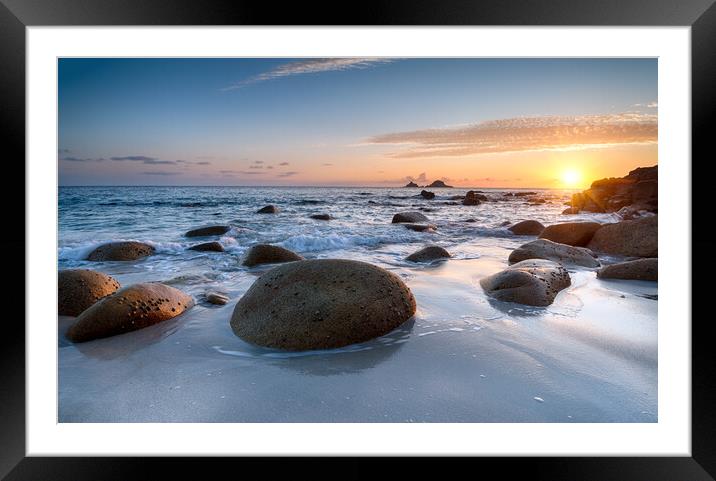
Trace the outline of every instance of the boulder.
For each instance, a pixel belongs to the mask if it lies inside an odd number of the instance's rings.
[[[474,191],[468,191],[462,201],[463,205],[479,205],[483,201],[489,200],[486,196],[478,193]]]
[[[413,262],[428,262],[440,259],[448,258],[452,257],[451,256],[448,251],[443,248],[438,246],[432,245],[433,246],[428,246],[413,253],[406,257],[406,260]]]
[[[246,253],[242,262],[243,266],[252,267],[261,264],[265,264],[289,262],[303,260],[303,257],[289,250],[282,247],[266,244],[259,244],[251,247]]]
[[[512,251],[508,259],[509,264],[517,263],[529,259],[545,259],[565,264],[569,264],[587,267],[598,267],[600,263],[589,249],[581,247],[575,247],[564,244],[560,244],[546,239],[537,239],[537,240],[527,243]]]
[[[87,260],[92,261],[129,261],[139,259],[151,255],[155,252],[155,248],[151,245],[135,241],[120,241],[107,243],[99,246],[88,255]]]
[[[231,229],[230,226],[222,225],[214,225],[212,226],[208,226],[191,230],[185,233],[185,237],[198,237],[213,236],[222,235],[226,233]]]
[[[480,284],[489,296],[501,301],[512,302],[534,306],[547,306],[552,304],[557,294],[571,284],[570,276],[564,267],[552,261],[539,259],[523,261],[513,265],[491,276],[481,279]]]
[[[316,220],[322,220],[327,221],[332,219],[332,217],[328,214],[314,214],[309,217]]]
[[[205,294],[206,299],[209,303],[217,305],[224,305],[228,303],[230,299],[226,295],[214,292],[210,292]]]
[[[379,267],[364,262],[336,259],[315,259],[286,264],[274,268],[260,276],[236,305],[230,323],[233,332],[247,342],[262,346],[294,351],[335,348],[369,340],[388,333],[412,317],[416,308],[415,298],[399,276]]]
[[[224,248],[221,243],[215,241],[209,242],[194,245],[188,248],[190,250],[199,251],[203,251],[224,252]]]
[[[406,228],[414,231],[423,232],[432,232],[437,230],[437,226],[433,224],[427,224],[405,223],[401,223]]]
[[[120,288],[120,284],[112,277],[100,272],[84,269],[70,269],[58,271],[58,315],[77,316],[99,300],[113,293]]]
[[[636,260],[619,263],[606,266],[597,271],[597,277],[605,279],[645,280],[648,281],[658,281],[658,258],[645,258]]]
[[[413,211],[414,212],[404,212],[398,213],[393,216],[392,223],[418,223],[430,220],[424,215],[422,213]]]
[[[67,332],[67,338],[74,342],[83,342],[124,333],[150,326],[177,316],[194,305],[192,297],[175,288],[159,283],[147,283],[135,284],[121,289],[102,299],[80,314],[76,321]]]
[[[658,257],[658,215],[652,216],[605,225],[595,233],[588,246],[593,251],[635,257]]]
[[[258,210],[257,213],[262,214],[275,214],[279,212],[279,209],[274,205],[268,205]]]
[[[586,246],[590,241],[596,232],[603,225],[595,222],[568,222],[547,226],[538,237],[559,243],[574,246]]]
[[[562,215],[567,215],[576,214],[579,212],[574,209],[570,207],[569,207],[568,207],[561,212]]]
[[[435,198],[435,193],[426,190],[422,190],[420,194],[423,198],[430,200]]]
[[[451,188],[454,186],[446,185],[444,181],[440,180],[435,180],[430,184],[425,187],[432,188]]]
[[[537,221],[533,220],[526,220],[517,223],[508,228],[513,234],[518,235],[537,235],[541,234],[544,229],[544,225]]]

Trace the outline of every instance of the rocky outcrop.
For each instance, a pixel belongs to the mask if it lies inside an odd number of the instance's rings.
[[[595,222],[568,222],[547,226],[538,237],[550,240],[554,242],[575,246],[586,246],[590,241],[594,235],[603,225]]]
[[[332,217],[328,214],[314,214],[309,217],[316,220],[320,220],[327,221],[332,219]]]
[[[518,235],[537,235],[541,234],[544,229],[544,225],[537,221],[533,220],[526,220],[517,223],[508,228],[513,234]]]
[[[80,314],[76,321],[67,332],[67,338],[74,342],[83,342],[129,332],[156,324],[177,316],[194,305],[192,297],[175,288],[159,283],[143,283],[129,286],[119,290],[113,294],[102,299]]]
[[[484,195],[478,193],[474,191],[468,191],[462,201],[463,205],[479,205],[482,201],[486,201],[489,199]]]
[[[410,230],[421,232],[433,232],[437,230],[437,226],[433,224],[427,224],[405,223],[401,223],[401,225]]]
[[[588,190],[573,195],[571,205],[574,214],[581,211],[598,212],[615,212],[627,206],[631,206],[634,211],[642,210],[656,213],[658,209],[658,166],[636,168],[623,178],[608,178],[595,181]]]
[[[268,205],[258,210],[257,213],[262,214],[275,214],[279,212],[279,209],[274,205]]]
[[[534,306],[547,306],[553,303],[557,294],[572,283],[568,273],[564,267],[552,261],[537,259],[539,260],[526,260],[513,265],[504,270],[493,275],[482,279],[480,283],[487,295],[501,301],[517,303]]]
[[[635,257],[658,257],[658,215],[652,216],[605,225],[595,233],[588,246],[593,251]]]
[[[204,252],[208,251],[217,252],[224,252],[225,249],[221,243],[215,241],[209,242],[194,245],[187,249],[197,251]]]
[[[428,246],[413,253],[406,257],[406,260],[413,262],[429,262],[441,259],[450,258],[451,256],[448,251],[441,247],[432,245],[434,246]]]
[[[262,346],[294,351],[335,348],[365,341],[384,335],[402,324],[415,314],[416,304],[412,293],[399,276],[379,267],[359,261],[332,259],[319,259],[296,262],[275,267],[258,278],[236,305],[230,323],[233,332],[247,342]]]
[[[602,268],[597,272],[597,277],[604,279],[644,280],[647,281],[658,281],[658,258],[646,258],[609,265]]]
[[[592,268],[601,265],[594,255],[588,248],[568,246],[570,245],[556,243],[545,239],[538,239],[521,246],[511,252],[508,261],[511,265],[529,259],[544,259],[553,261],[568,265],[575,265]]]
[[[420,194],[421,196],[422,197],[426,199],[431,200],[435,198],[435,193],[426,190],[422,190]]]
[[[251,247],[246,253],[242,262],[243,266],[252,267],[261,264],[267,264],[289,262],[303,260],[303,257],[289,250],[282,247],[266,244],[259,244]]]
[[[231,229],[230,226],[222,225],[214,225],[212,226],[208,226],[191,230],[185,233],[185,237],[201,237],[222,235],[226,233]]]
[[[100,272],[84,269],[70,269],[58,271],[58,315],[77,316],[99,300],[113,293],[120,288],[120,284],[112,277]]]
[[[395,214],[392,220],[392,223],[418,223],[430,220],[426,216],[419,212],[411,211],[413,212],[403,212]]]
[[[409,183],[404,186],[404,187],[409,188],[415,188],[419,187],[419,185],[411,181]]]
[[[446,185],[444,181],[440,180],[435,180],[430,184],[425,187],[432,188],[451,188],[454,186]]]
[[[135,241],[121,241],[108,243],[101,245],[95,249],[88,255],[87,260],[92,261],[129,261],[139,259],[154,254],[155,248],[151,245]]]

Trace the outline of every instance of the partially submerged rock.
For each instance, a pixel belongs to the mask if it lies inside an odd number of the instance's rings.
[[[576,247],[558,243],[545,239],[537,239],[537,240],[527,243],[512,251],[508,259],[509,264],[517,263],[529,259],[544,259],[566,264],[571,264],[586,267],[598,267],[600,263],[589,249],[581,247]]]
[[[222,235],[226,233],[231,229],[230,226],[224,225],[215,225],[211,226],[208,226],[191,230],[185,233],[185,237],[198,237],[213,236]]]
[[[155,248],[151,245],[135,241],[119,241],[117,242],[112,242],[101,245],[96,248],[88,255],[87,260],[92,261],[129,261],[139,259],[154,254]]]
[[[465,196],[462,202],[463,205],[479,205],[482,201],[487,200],[487,197],[481,194],[476,193],[475,191],[468,191]]]
[[[236,305],[230,323],[233,333],[251,344],[294,351],[335,348],[365,341],[388,333],[412,317],[416,308],[415,300],[410,290],[398,276],[382,268],[359,261],[333,259],[315,259],[286,264],[273,268],[258,278]]]
[[[257,213],[262,214],[275,214],[279,212],[279,209],[274,205],[268,205],[258,210]]]
[[[430,200],[435,198],[435,193],[426,190],[422,190],[420,194],[423,198]]]
[[[425,224],[405,223],[401,223],[406,228],[414,231],[423,232],[433,232],[437,230],[437,226],[433,224]]]
[[[135,284],[121,289],[97,302],[81,314],[67,332],[67,338],[74,342],[83,342],[124,333],[150,326],[177,316],[194,305],[192,297],[175,288],[159,283],[147,283]]]
[[[406,257],[406,260],[413,262],[428,262],[440,259],[450,258],[451,256],[448,251],[441,247],[433,245],[434,246],[428,246],[413,253]]]
[[[513,265],[502,271],[481,280],[480,284],[489,296],[501,301],[517,303],[534,306],[547,306],[553,303],[557,294],[572,283],[568,273],[564,267],[552,261],[538,259],[523,261]]]
[[[225,249],[221,243],[215,241],[209,242],[194,245],[188,248],[190,250],[205,252],[204,251],[220,252],[224,252]]]
[[[541,234],[544,229],[544,225],[537,221],[533,220],[526,220],[517,223],[508,228],[513,234],[518,235],[537,235]]]
[[[569,222],[565,223],[555,224],[546,227],[538,237],[559,243],[574,246],[586,246],[590,241],[594,235],[603,225],[595,222]]]
[[[327,221],[332,219],[332,217],[328,214],[314,214],[309,217],[316,220],[322,220]]]
[[[113,293],[120,288],[120,283],[107,274],[87,269],[70,269],[58,271],[58,315],[76,316],[101,299]]]
[[[208,303],[219,305],[226,305],[229,301],[229,297],[223,294],[214,292],[209,292],[204,295]]]
[[[430,220],[426,216],[419,212],[413,211],[411,212],[403,212],[395,214],[392,220],[392,223],[418,223]]]
[[[640,280],[651,281],[658,281],[658,258],[645,258],[609,265],[601,268],[597,273],[597,278],[610,279]]]
[[[289,262],[303,260],[303,257],[289,250],[282,247],[266,244],[259,244],[251,247],[246,253],[242,262],[243,266],[252,267],[261,264],[265,264]]]
[[[591,250],[612,254],[636,257],[658,257],[658,216],[652,216],[605,225],[595,233],[588,246]]]

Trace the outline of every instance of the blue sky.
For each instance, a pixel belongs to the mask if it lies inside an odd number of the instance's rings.
[[[529,175],[518,181],[515,173],[527,159],[552,165],[562,161],[592,173],[603,156],[656,164],[657,59],[140,59],[75,59],[58,60],[59,122],[58,160],[60,185],[398,185],[408,178],[449,178],[457,184],[472,185],[481,178],[516,186],[544,184],[554,178]],[[580,152],[566,158],[564,152]]]

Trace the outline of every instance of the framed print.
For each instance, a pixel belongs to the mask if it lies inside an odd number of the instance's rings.
[[[8,479],[130,477],[148,467],[164,468],[167,456],[199,456],[185,467],[201,469],[207,456],[455,456],[544,479],[603,479],[615,472],[629,479],[713,479],[714,460],[709,316],[694,316],[692,302],[706,286],[692,275],[692,252],[711,245],[709,234],[692,235],[692,219],[706,218],[706,189],[692,185],[693,158],[704,155],[713,102],[715,8],[711,2],[595,5],[588,2],[482,5],[385,5],[362,9],[353,18],[316,21],[310,8],[299,15],[240,4],[165,6],[162,2],[3,2],[3,122],[11,151],[7,162],[25,176],[26,238],[9,228],[7,250],[25,253],[25,324],[12,323],[5,340],[2,472]],[[353,478],[380,469],[366,458],[346,463]]]

